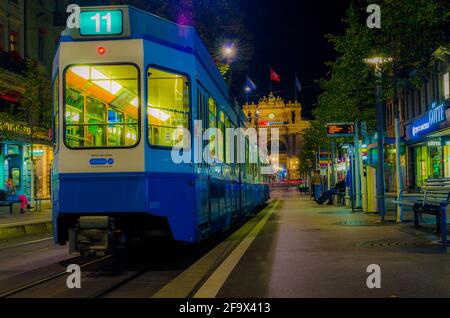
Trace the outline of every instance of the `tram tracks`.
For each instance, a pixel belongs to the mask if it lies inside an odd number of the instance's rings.
[[[64,276],[68,274],[66,271],[61,271],[59,272],[34,281],[30,283],[25,284],[7,291],[0,294],[0,298],[5,298],[13,296],[35,287],[49,282],[56,279]],[[107,259],[111,258],[111,255],[107,255],[98,259],[96,259],[80,265],[79,264],[80,268],[84,268],[91,265],[99,263]]]
[[[81,269],[81,289],[69,289],[66,284],[67,272],[62,270],[53,274],[47,275],[43,278],[35,280],[30,279],[31,283],[26,283],[21,286],[4,291],[0,291],[0,298],[8,297],[17,298],[117,298],[132,297],[136,298],[161,297],[161,291],[173,288],[180,289],[179,283],[180,279],[184,281],[186,275],[191,276],[187,278],[189,283],[181,282],[185,289],[183,292],[184,298],[198,288],[197,281],[200,283],[209,276],[211,270],[216,268],[224,258],[256,224],[262,215],[255,218],[251,218],[234,225],[226,232],[213,237],[197,245],[186,245],[173,242],[168,244],[152,242],[151,246],[140,246],[133,250],[88,261],[79,265]],[[208,271],[200,270],[194,264],[206,257],[204,262]],[[64,269],[72,260],[67,260],[60,264]],[[72,263],[77,265],[77,260],[73,258]],[[191,273],[196,275],[194,281]],[[174,295],[172,289],[169,294]],[[205,269],[203,264],[200,269]],[[78,260],[79,264],[83,260]]]

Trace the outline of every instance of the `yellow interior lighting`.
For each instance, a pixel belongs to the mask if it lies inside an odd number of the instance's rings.
[[[166,122],[170,117],[170,115],[159,109],[155,108],[149,108],[148,110],[148,114],[153,117],[163,122]]]
[[[94,68],[90,66],[76,66],[71,68],[71,71],[77,75],[87,80],[92,82],[98,86],[109,92],[115,96],[123,87],[123,86],[113,80],[111,80],[105,75]]]

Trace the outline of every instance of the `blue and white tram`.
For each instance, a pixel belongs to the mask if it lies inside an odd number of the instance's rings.
[[[201,241],[213,233],[223,230],[268,200],[269,193],[257,164],[227,164],[224,159],[230,147],[221,137],[201,142],[209,145],[210,154],[216,163],[174,163],[171,156],[173,147],[179,142],[174,133],[178,128],[193,129],[195,120],[202,120],[204,129],[215,127],[224,132],[228,128],[244,127],[245,115],[231,100],[226,85],[194,28],[176,24],[129,6],[81,7],[80,28],[66,29],[63,33],[53,64],[54,102],[54,162],[52,188],[54,239],[59,245],[68,243],[72,252],[106,251],[113,246],[143,236],[164,235],[174,240],[192,243]]]

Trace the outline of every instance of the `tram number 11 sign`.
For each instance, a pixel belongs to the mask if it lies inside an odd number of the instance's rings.
[[[123,14],[121,10],[110,10],[108,11],[103,10],[99,11],[82,11],[80,14],[80,33],[82,36],[91,35],[117,35],[123,33]]]
[[[327,135],[330,137],[338,137],[353,136],[355,132],[355,128],[354,123],[333,123],[331,124],[327,124]]]

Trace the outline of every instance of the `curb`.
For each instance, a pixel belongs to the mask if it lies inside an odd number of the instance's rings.
[[[41,220],[43,221],[38,221],[26,223],[18,224],[20,223],[0,227],[0,241],[7,240],[27,235],[52,233],[52,220]]]

